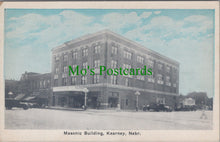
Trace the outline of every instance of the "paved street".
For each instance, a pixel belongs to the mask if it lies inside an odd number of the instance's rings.
[[[182,130],[205,129],[212,129],[212,111],[206,111],[205,113],[209,119],[199,119],[202,113],[201,111],[189,112],[135,112],[130,112],[111,110],[98,110],[76,111],[61,110],[43,109],[30,109],[26,110],[20,109],[13,109],[11,110],[5,110],[5,128],[8,129],[78,129],[76,130],[85,129],[112,129],[110,130],[116,129],[125,130],[129,129],[144,130],[176,130]]]

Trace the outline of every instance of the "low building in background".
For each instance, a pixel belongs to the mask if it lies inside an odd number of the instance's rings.
[[[39,106],[46,105],[48,105],[50,93],[51,93],[51,74],[49,73],[42,74],[38,73],[30,72],[25,72],[21,77],[19,81],[14,81],[12,84],[12,81],[8,81],[8,79],[5,84],[6,86],[5,88],[6,94],[9,94],[8,92],[12,92],[13,94],[13,98],[20,98],[19,101],[35,102],[39,104]],[[7,95],[7,97],[5,98],[9,98],[9,95]]]
[[[195,100],[191,98],[185,98],[182,102],[183,105],[186,106],[195,106]]]

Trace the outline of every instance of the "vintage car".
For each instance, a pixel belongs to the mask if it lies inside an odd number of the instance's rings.
[[[25,102],[21,102],[20,100],[17,100],[13,98],[6,98],[5,101],[5,105],[6,109],[12,109],[13,107],[22,108],[25,110],[27,110],[29,107],[28,108],[29,104]]]
[[[147,111],[145,110],[152,111],[158,111],[156,112],[162,111],[171,112],[172,110],[173,109],[169,106],[163,105],[165,104],[160,104],[152,103],[152,104],[145,106],[147,107],[142,109],[144,110]]]

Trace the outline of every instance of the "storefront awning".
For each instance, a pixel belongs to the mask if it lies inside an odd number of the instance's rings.
[[[88,92],[88,89],[86,88],[84,88],[76,86],[62,86],[60,87],[53,87],[53,92],[61,92],[70,91],[83,92]]]

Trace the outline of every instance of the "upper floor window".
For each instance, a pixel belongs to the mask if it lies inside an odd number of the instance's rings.
[[[145,59],[141,56],[137,56],[137,62],[142,63],[143,65],[144,60]]]
[[[59,68],[56,68],[55,71],[56,74],[59,73]]]
[[[149,67],[153,67],[154,65],[154,61],[150,59],[148,61],[148,65]]]
[[[101,45],[97,44],[94,48],[94,53],[97,53],[95,54],[100,53],[101,49]]]
[[[72,68],[74,71],[77,66],[76,63],[75,65],[72,65]]]
[[[76,80],[77,80],[76,76],[75,76],[71,78],[71,85],[75,85],[76,84]]]
[[[158,63],[158,69],[161,70],[162,70],[163,66],[161,63]]]
[[[129,86],[129,79],[127,78],[125,78],[125,86]]]
[[[114,45],[112,45],[112,49],[111,53],[117,55],[118,51],[118,47],[117,47]]]
[[[170,77],[168,76],[166,76],[166,84],[167,86],[171,86]]]
[[[72,70],[75,71],[75,70],[77,66],[78,65],[72,65]],[[75,74],[71,73],[71,76],[76,76],[77,74],[78,73],[73,73]]]
[[[84,48],[82,51],[82,56],[88,56],[88,48]]]
[[[81,81],[81,83],[84,84],[82,85],[87,84],[87,76],[82,76]]]
[[[129,64],[123,64],[123,69],[127,68],[125,69],[131,69],[131,65]]]
[[[56,55],[55,57],[55,61],[59,61],[59,55]]]
[[[117,67],[117,61],[113,60],[111,62],[111,68],[113,69]]]
[[[75,59],[77,59],[78,54],[77,51],[74,51],[72,54],[72,58]]]
[[[40,88],[43,88],[43,81],[40,81]]]
[[[65,86],[67,85],[67,78],[65,77],[63,78],[62,79],[62,85]]]
[[[137,75],[137,79],[139,80],[143,80],[144,81],[145,80],[145,76],[139,75]]]
[[[111,75],[111,84],[117,84],[117,76]]]
[[[64,55],[63,60],[66,61],[68,60],[68,55]]]
[[[170,66],[166,66],[166,72],[169,73],[170,71]]]
[[[64,66],[64,72],[67,72],[68,71],[68,67],[66,66]]]
[[[150,82],[154,83],[155,81],[155,76],[153,71],[152,74],[153,75],[148,76],[148,82]]]
[[[84,62],[83,65],[83,69],[86,69],[88,65],[88,62]]]
[[[159,84],[163,84],[164,83],[163,80],[163,76],[160,74],[158,74],[157,77],[157,83]]]
[[[58,74],[54,75],[54,79],[58,79],[58,75],[56,75]]]
[[[95,60],[94,63],[94,68],[99,68],[100,66],[100,60]]]
[[[124,51],[124,58],[131,59],[132,57],[132,53],[128,52],[129,51]]]
[[[94,84],[99,83],[100,76],[98,75],[94,75],[93,82]]]
[[[44,81],[44,88],[48,87],[47,86],[47,83],[45,79]]]

